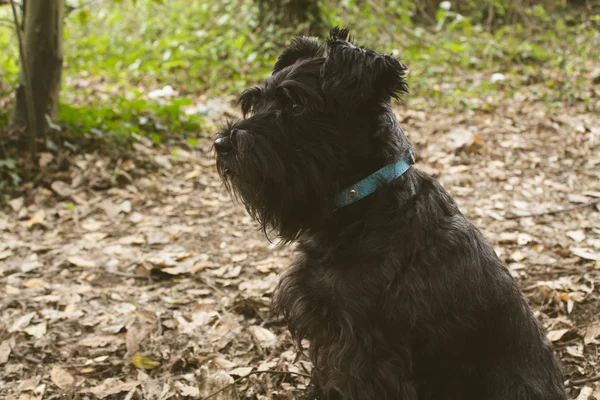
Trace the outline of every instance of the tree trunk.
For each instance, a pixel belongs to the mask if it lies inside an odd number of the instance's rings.
[[[324,22],[320,13],[319,0],[257,0],[259,8],[259,16],[262,26],[267,26],[272,24],[284,28],[290,28],[296,30],[297,34],[317,36],[324,34]]]
[[[25,67],[21,71],[20,83],[16,93],[16,102],[13,112],[11,122],[13,127],[22,129],[28,125],[27,101],[25,87],[27,83],[26,77],[30,80],[33,97],[35,116],[38,128],[38,139],[45,139],[49,127],[46,115],[51,119],[55,118],[57,113],[63,61],[63,30],[64,0],[29,0],[24,15],[24,47]],[[47,144],[43,141],[42,146]]]

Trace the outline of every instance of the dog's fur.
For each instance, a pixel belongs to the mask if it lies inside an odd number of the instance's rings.
[[[560,367],[542,329],[506,269],[479,231],[463,216],[449,194],[434,179],[415,168],[356,203],[334,211],[333,198],[337,192],[410,153],[411,147],[392,110],[391,99],[407,91],[405,77],[406,68],[393,57],[354,45],[346,29],[335,29],[324,47],[314,39],[298,38],[284,51],[264,85],[246,90],[239,100],[245,118],[224,128],[219,134],[216,165],[223,179],[265,230],[274,229],[284,242],[298,241],[298,258],[281,280],[274,299],[275,309],[282,313],[295,340],[309,339],[316,396],[321,399],[388,400],[566,400]]]

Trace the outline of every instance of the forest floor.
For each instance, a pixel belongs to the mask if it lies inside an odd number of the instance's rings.
[[[197,145],[160,146],[140,137],[133,150],[116,160],[100,153],[45,153],[40,160],[46,172],[35,183],[22,185],[0,210],[0,399],[148,399],[203,398],[252,371],[286,371],[290,374],[258,373],[245,378],[214,398],[225,399],[295,399],[307,384],[310,364],[303,355],[299,358],[282,322],[269,317],[268,304],[279,275],[290,263],[293,247],[278,247],[267,240],[240,205],[233,204],[215,172],[211,132],[201,132]],[[582,400],[600,398],[600,116],[579,103],[549,112],[544,103],[523,96],[499,101],[491,110],[454,112],[438,107],[427,113],[398,106],[398,114],[417,152],[417,167],[435,176],[453,195],[463,212],[480,228],[519,283],[561,358],[571,398]],[[236,115],[236,111],[227,107],[211,117],[218,124],[225,115]],[[600,92],[596,84],[589,89],[597,102]]]

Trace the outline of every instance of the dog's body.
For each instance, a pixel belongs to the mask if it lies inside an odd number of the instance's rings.
[[[252,215],[266,228],[273,227],[284,241],[299,241],[297,261],[282,278],[274,300],[275,309],[283,314],[296,341],[309,338],[316,398],[324,399],[377,400],[566,400],[560,368],[545,334],[507,271],[479,231],[462,215],[448,193],[433,179],[414,168],[356,203],[334,210],[333,199],[340,190],[394,161],[408,157],[412,149],[391,109],[390,98],[407,89],[403,77],[406,68],[393,58],[353,45],[346,30],[334,29],[326,51],[313,39],[298,39],[280,56],[271,78],[264,86],[246,91],[239,99],[245,114],[254,114],[223,130],[216,142],[218,168],[226,183],[230,184]]]

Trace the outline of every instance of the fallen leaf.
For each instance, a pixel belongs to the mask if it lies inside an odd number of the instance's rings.
[[[94,347],[94,348],[107,346],[106,345],[115,343],[120,344],[124,342],[124,340],[122,337],[115,335],[101,335],[97,336],[89,336],[82,339],[77,342],[78,345],[89,347]]]
[[[99,242],[108,236],[108,234],[100,232],[90,232],[92,233],[87,233],[83,235],[83,238],[88,241],[95,243]]]
[[[23,331],[32,336],[38,339],[42,337],[47,331],[47,325],[45,321],[43,322],[35,325],[31,325],[24,329],[23,330]]]
[[[138,353],[140,344],[152,330],[154,325],[153,323],[148,323],[140,320],[136,318],[135,322],[127,326],[126,341],[126,345],[128,354],[131,355]]]
[[[573,203],[587,203],[590,199],[586,196],[581,195],[577,194],[569,194],[568,196],[568,200]]]
[[[0,343],[0,365],[5,364],[8,360],[11,352],[14,347],[16,342],[14,336],[11,336],[11,337],[5,340]]]
[[[19,400],[42,400],[44,396],[46,387],[46,384],[41,384],[33,389],[32,393],[21,393]]]
[[[131,245],[141,245],[145,244],[146,241],[143,235],[134,235],[130,236],[122,237],[119,241],[120,244]]]
[[[81,225],[82,228],[89,231],[96,231],[103,227],[104,223],[97,221],[93,219],[89,219],[89,220],[84,221]]]
[[[59,388],[64,390],[72,386],[75,380],[73,376],[63,369],[56,366],[52,368],[50,375],[52,382]]]
[[[582,388],[578,396],[575,400],[588,400],[591,398],[593,391],[592,387],[586,386]]]
[[[242,254],[237,254],[232,256],[231,259],[233,263],[237,263],[245,260],[248,258],[248,254],[246,253],[240,253]]]
[[[21,210],[24,204],[24,197],[19,197],[9,201],[9,204],[11,208],[12,208],[14,212],[17,212]]]
[[[8,330],[9,333],[21,331],[29,325],[32,319],[36,316],[36,312],[31,312],[20,317],[16,320]]]
[[[93,268],[97,265],[94,262],[86,260],[80,257],[76,256],[72,256],[67,259],[67,261],[76,266],[82,268]]]
[[[132,211],[132,203],[128,200],[124,201],[120,204],[120,209],[123,213],[128,214]]]
[[[197,387],[193,386],[187,385],[180,381],[176,381],[178,382],[175,382],[175,386],[178,390],[181,396],[198,398],[200,395],[200,391]]]
[[[36,278],[37,279],[31,279],[24,282],[23,285],[26,288],[30,288],[43,287],[47,285],[48,284],[44,281]]]
[[[221,370],[212,373],[206,366],[201,366],[200,371],[199,382],[201,382],[199,386],[200,392],[200,398],[204,398],[216,391],[221,389],[231,384],[234,380],[230,375]],[[222,392],[210,399],[213,400],[235,400],[240,399],[234,384]]]
[[[104,200],[101,204],[102,209],[104,210],[107,216],[111,219],[113,219],[118,216],[118,215],[121,211],[120,205],[116,205],[116,204],[109,200]]]
[[[239,367],[229,371],[230,376],[231,375],[240,376],[245,376],[250,373],[253,369],[253,367]]]
[[[140,383],[139,381],[135,381],[123,382],[115,378],[108,378],[101,384],[88,390],[90,392],[100,399],[102,399],[112,395],[116,395],[123,392],[128,392],[131,390],[136,388]]]
[[[577,230],[579,231],[568,231],[566,234],[566,236],[570,238],[576,242],[582,242],[586,237],[585,233],[583,231]]]
[[[600,336],[600,322],[591,325],[587,327],[586,332],[584,338],[584,344],[587,345],[591,343],[594,339]]]
[[[149,358],[140,356],[136,356],[132,358],[132,363],[135,367],[139,369],[150,370],[159,367],[161,364]]]
[[[22,380],[19,384],[17,388],[17,391],[33,391],[37,387],[39,382],[39,378],[35,377],[34,378],[30,378]]]
[[[38,255],[36,254],[31,254],[27,259],[26,261],[21,264],[20,268],[21,272],[26,273],[30,272],[42,266],[43,265],[42,263],[38,261]]]
[[[40,169],[44,169],[46,167],[53,161],[54,157],[53,153],[47,152],[40,152],[38,158],[38,164],[40,168]]]
[[[40,210],[36,211],[32,218],[31,218],[25,223],[27,227],[31,228],[32,227],[39,224],[41,225],[44,223],[45,217],[45,211],[40,209]]]
[[[590,249],[580,248],[571,248],[571,253],[581,258],[588,260],[596,261],[600,261],[600,252],[595,252]]]
[[[498,237],[498,243],[516,243],[518,239],[518,233],[516,232],[502,232]]]
[[[548,332],[547,337],[551,342],[556,342],[560,341],[565,334],[571,330],[569,329],[562,329],[558,330],[555,330]]]
[[[524,233],[519,233],[517,237],[517,244],[518,244],[522,246],[534,241],[535,240],[531,235]]]
[[[223,369],[232,369],[236,364],[228,360],[221,357],[217,357],[212,360],[214,364]]]
[[[2,260],[7,259],[7,258],[12,256],[13,254],[14,253],[10,250],[5,250],[7,251],[1,251],[0,254],[0,260]]]
[[[134,223],[136,223],[136,224],[140,222],[144,219],[143,215],[137,212],[133,212],[129,217],[129,220]]]
[[[64,198],[66,198],[70,196],[73,192],[72,188],[66,183],[62,181],[56,181],[51,184],[51,186],[52,190],[60,196]]]
[[[274,346],[276,343],[277,336],[265,328],[255,325],[248,328],[256,341],[260,342],[261,345]]]

